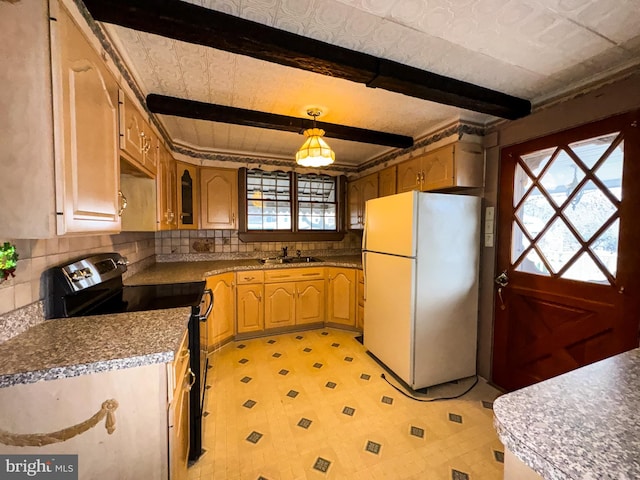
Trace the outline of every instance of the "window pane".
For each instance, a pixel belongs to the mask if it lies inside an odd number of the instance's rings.
[[[247,172],[247,222],[249,230],[291,230],[291,183],[289,174],[284,172],[267,172],[255,169]]]
[[[306,174],[298,176],[298,183],[297,187],[298,199],[298,230],[336,230],[336,182],[335,178],[327,175]]]
[[[570,194],[575,190],[579,182],[583,179],[585,175],[583,171],[567,153],[563,150],[554,160],[543,176],[540,182],[557,206],[562,205]]]

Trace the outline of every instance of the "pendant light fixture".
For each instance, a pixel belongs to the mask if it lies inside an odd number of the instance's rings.
[[[315,168],[327,166],[331,164],[335,161],[335,154],[331,148],[322,137],[325,133],[325,131],[316,127],[316,117],[320,116],[321,112],[318,108],[307,109],[307,114],[313,117],[313,127],[304,131],[304,134],[307,138],[296,154],[296,163],[301,166],[306,167],[315,167]]]

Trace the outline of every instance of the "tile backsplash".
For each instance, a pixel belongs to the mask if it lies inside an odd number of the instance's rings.
[[[289,255],[295,255],[296,250],[300,250],[304,255],[319,251],[332,251],[337,256],[343,251],[351,253],[355,249],[360,249],[362,242],[362,232],[347,232],[342,241],[306,242],[243,242],[239,239],[237,230],[184,230],[157,232],[155,238],[156,254],[160,256],[159,261],[163,261],[163,257],[173,258],[177,255],[191,254],[187,257],[196,260],[200,257],[209,259],[213,253],[217,257],[224,257],[224,254],[238,254],[233,257],[261,257],[279,253],[284,246],[288,247]]]

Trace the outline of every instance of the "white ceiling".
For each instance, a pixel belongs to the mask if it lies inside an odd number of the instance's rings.
[[[336,45],[378,56],[531,100],[534,105],[640,65],[640,0],[189,0],[193,3]],[[145,94],[153,93],[277,114],[305,117],[308,106],[319,106],[323,111],[321,121],[405,135],[418,138],[449,121],[461,119],[484,124],[496,118],[334,78],[119,27],[107,26],[107,31]],[[201,151],[291,160],[304,138],[298,134],[160,115],[159,119],[174,142]],[[339,165],[356,166],[390,151],[388,147],[329,139]]]

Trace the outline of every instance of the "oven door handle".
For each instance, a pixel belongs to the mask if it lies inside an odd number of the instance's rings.
[[[204,289],[204,294],[209,297],[210,301],[209,305],[206,310],[205,314],[200,316],[200,321],[205,323],[207,319],[212,310],[213,306],[214,299],[212,290],[210,289]]]

